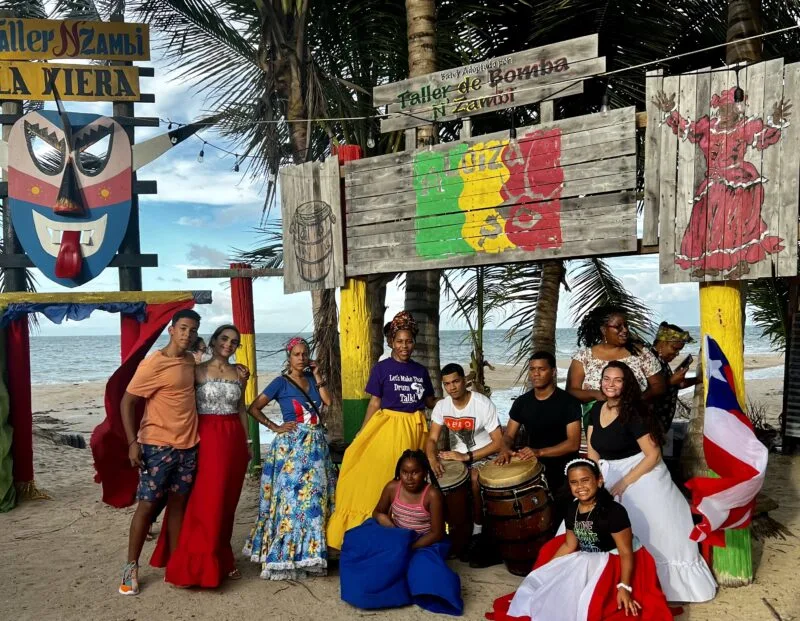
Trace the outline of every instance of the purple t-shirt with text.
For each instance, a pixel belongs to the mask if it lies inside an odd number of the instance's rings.
[[[432,383],[427,368],[413,360],[403,363],[390,357],[377,363],[372,370],[365,391],[369,394],[381,398],[381,408],[411,413],[424,409],[425,398],[434,394]]]

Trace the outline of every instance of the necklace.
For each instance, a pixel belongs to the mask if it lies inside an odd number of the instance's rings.
[[[588,521],[591,514],[596,506],[596,501],[595,501],[592,506],[584,521]],[[580,500],[577,505],[576,510],[574,521],[575,522],[577,522],[577,518],[580,511]]]

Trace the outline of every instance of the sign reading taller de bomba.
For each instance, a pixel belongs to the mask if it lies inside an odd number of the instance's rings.
[[[434,121],[447,121],[469,116],[576,94],[583,93],[582,79],[605,71],[605,57],[598,57],[598,38],[596,34],[532,49],[466,66],[441,71],[377,87],[373,91],[373,102],[376,107],[387,105],[389,117],[381,121],[381,131],[386,132],[421,126]]]
[[[41,60],[86,59],[126,61],[144,61],[150,59],[149,30],[147,24],[115,22],[97,22],[81,20],[10,19],[0,19],[0,60]]]

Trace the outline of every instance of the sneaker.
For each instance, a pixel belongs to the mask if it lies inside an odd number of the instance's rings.
[[[138,563],[134,561],[126,564],[123,570],[122,579],[118,591],[120,594],[128,596],[134,596],[139,594],[138,573]]]

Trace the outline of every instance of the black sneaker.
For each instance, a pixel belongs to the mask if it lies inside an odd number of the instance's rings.
[[[485,568],[503,563],[499,553],[484,534],[481,534],[473,537],[470,546],[469,566],[473,568]]]

